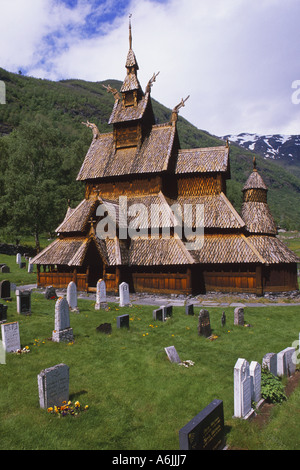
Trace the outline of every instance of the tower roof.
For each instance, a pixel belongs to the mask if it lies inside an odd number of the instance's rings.
[[[254,156],[253,163],[253,170],[246,182],[243,188],[243,192],[249,189],[261,189],[268,190],[268,188],[263,180],[263,179],[258,172],[256,168],[256,160]]]

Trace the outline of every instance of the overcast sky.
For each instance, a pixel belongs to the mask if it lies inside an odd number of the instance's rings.
[[[54,80],[73,78],[94,81],[109,79],[124,80],[126,72],[125,63],[128,50],[128,16],[132,13],[133,48],[140,68],[138,77],[143,89],[154,72],[160,72],[152,89],[152,97],[171,109],[183,98],[191,96],[179,113],[197,127],[216,135],[238,134],[243,132],[265,134],[300,134],[300,0],[81,0],[0,0],[0,67],[12,72],[22,71],[26,75]]]

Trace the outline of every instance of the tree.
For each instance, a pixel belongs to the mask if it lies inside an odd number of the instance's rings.
[[[64,145],[64,135],[58,128],[54,128],[50,121],[43,116],[39,115],[33,121],[23,123],[9,137],[9,158],[5,175],[5,194],[2,199],[4,207],[8,217],[8,228],[18,237],[25,234],[31,234],[35,236],[36,250],[40,252],[40,234],[53,230],[53,225],[59,223],[61,217],[62,205],[66,202],[61,200],[59,186],[65,184],[61,177],[60,172],[62,161],[62,153]]]

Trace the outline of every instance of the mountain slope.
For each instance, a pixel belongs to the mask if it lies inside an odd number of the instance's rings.
[[[41,121],[43,119],[59,132],[64,143],[61,164],[64,175],[64,184],[60,183],[58,189],[61,193],[62,202],[57,204],[57,209],[53,222],[53,230],[56,226],[56,222],[64,217],[67,200],[70,196],[73,205],[81,200],[83,192],[83,186],[75,181],[76,177],[92,139],[91,131],[81,124],[87,120],[95,123],[101,132],[108,132],[112,128],[107,124],[115,99],[101,84],[108,84],[120,90],[121,81],[109,80],[102,82],[88,82],[81,80],[67,80],[55,82],[10,73],[0,68],[0,79],[6,83],[6,105],[0,105],[0,207],[1,198],[5,197],[5,172],[7,165],[7,159],[11,158],[9,146],[17,129],[27,122]],[[269,188],[269,204],[277,223],[286,229],[300,229],[300,211],[299,198],[300,178],[283,168],[275,161],[261,157],[257,150],[257,167]],[[227,195],[239,212],[242,202],[242,188],[252,169],[253,151],[232,142],[230,155],[231,169],[231,178],[227,185]],[[222,139],[197,128],[179,116],[178,127],[181,148],[192,148],[223,145]],[[153,109],[158,124],[168,121],[172,111],[153,99]],[[62,152],[61,143],[57,151]]]

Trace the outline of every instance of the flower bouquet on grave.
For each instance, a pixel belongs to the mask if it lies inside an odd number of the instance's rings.
[[[60,407],[55,405],[54,406],[47,409],[48,413],[54,414],[60,416],[58,417],[63,417],[69,415],[73,416],[77,416],[82,412],[87,410],[88,409],[88,405],[82,406],[78,400],[74,403],[68,400],[68,404],[65,400]]]

